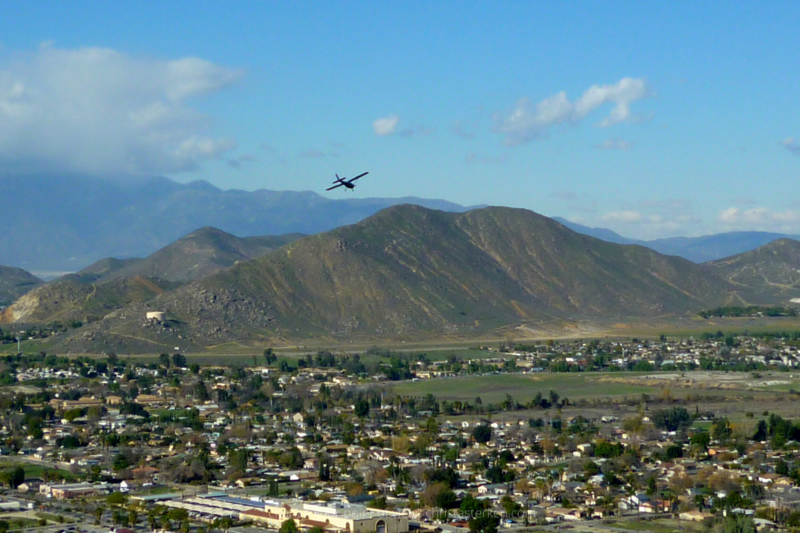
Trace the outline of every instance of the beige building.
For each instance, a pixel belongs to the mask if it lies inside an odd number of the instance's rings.
[[[362,505],[339,505],[293,501],[270,501],[265,503],[264,510],[253,509],[242,512],[240,518],[252,521],[273,529],[279,529],[282,523],[289,519],[294,519],[300,530],[308,530],[316,526],[327,532],[336,533],[405,533],[409,531],[408,518],[406,514],[382,510],[370,509]]]
[[[74,483],[72,484],[42,484],[39,488],[39,493],[45,495],[58,499],[67,499],[89,497],[110,492],[111,486],[105,483],[90,484],[92,483]]]

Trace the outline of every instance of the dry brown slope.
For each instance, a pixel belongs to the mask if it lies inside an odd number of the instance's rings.
[[[800,242],[792,239],[778,239],[766,245],[751,251],[703,264],[709,271],[728,281],[733,285],[749,294],[751,303],[766,304],[782,303],[794,298],[800,298]]]
[[[643,247],[611,244],[573,232],[553,220],[522,209],[488,208],[457,215],[408,205],[389,208],[360,223],[297,241],[255,260],[238,265],[163,295],[149,305],[171,313],[182,336],[200,344],[258,336],[301,338],[309,335],[395,337],[420,333],[476,333],[496,326],[561,318],[603,319],[677,314],[727,302],[731,286],[688,260],[660,255]],[[111,315],[101,327],[129,335],[140,333],[145,305]]]

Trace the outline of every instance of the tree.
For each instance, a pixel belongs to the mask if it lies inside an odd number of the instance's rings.
[[[12,469],[5,470],[0,473],[0,482],[12,488],[16,488],[25,481],[25,471],[21,466],[17,466]]]
[[[486,470],[485,474],[487,479],[492,483],[503,483],[513,481],[514,477],[514,473],[505,471],[500,465],[494,465]]]
[[[480,444],[485,444],[491,440],[492,435],[492,431],[491,427],[485,424],[477,425],[473,430],[472,435],[476,442]]]
[[[758,442],[765,441],[768,435],[767,426],[766,422],[763,420],[759,420],[756,431],[751,440]]]
[[[460,510],[461,514],[471,516],[475,515],[486,508],[486,503],[484,500],[480,500],[468,493],[463,499],[460,506]]]
[[[692,422],[691,416],[685,408],[676,406],[669,409],[661,410],[655,412],[652,417],[653,424],[658,428],[669,431],[676,431],[682,428],[688,427]]]
[[[422,493],[421,500],[427,507],[435,507],[445,509],[453,507],[456,502],[456,495],[447,484],[442,482],[429,485]]]
[[[239,449],[233,450],[229,453],[229,463],[231,471],[238,474],[244,474],[247,469],[247,465],[248,461],[247,452],[245,449]]]
[[[129,467],[130,463],[127,457],[123,453],[118,453],[114,458],[112,466],[115,471],[119,471]]]
[[[172,362],[175,367],[183,368],[186,366],[187,360],[185,356],[179,353],[175,353],[172,357]]]
[[[747,516],[740,514],[731,514],[724,520],[724,533],[756,533],[755,525],[752,517]]]
[[[125,504],[127,500],[127,496],[121,492],[113,492],[107,496],[106,501],[109,505],[116,506],[120,506]]]
[[[485,510],[485,511],[478,513],[469,520],[468,525],[470,533],[497,533],[500,522],[500,518],[497,514]]]
[[[701,431],[694,434],[690,439],[690,443],[692,447],[695,452],[703,454],[707,452],[710,441],[710,434],[707,432]]]
[[[168,354],[164,353],[163,353],[159,355],[159,364],[167,368],[171,367],[170,366],[170,358]]]
[[[278,533],[298,533],[297,525],[293,519],[289,519],[282,522]]]
[[[514,501],[509,495],[504,495],[501,499],[501,503],[503,507],[506,516],[509,517],[517,516],[518,512],[522,509],[522,506]]]
[[[730,425],[730,423],[727,418],[720,418],[714,422],[711,429],[711,433],[713,438],[719,441],[725,441],[731,436],[732,432]]]
[[[266,348],[264,351],[263,355],[267,366],[269,366],[276,361],[277,361],[277,357],[274,353],[274,352],[273,348]]]
[[[355,413],[357,417],[363,418],[369,414],[370,406],[368,401],[364,399],[361,399],[356,402],[355,407]]]

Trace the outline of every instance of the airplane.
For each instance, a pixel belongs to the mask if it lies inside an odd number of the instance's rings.
[[[348,180],[345,178],[340,178],[336,173],[336,181],[334,181],[335,185],[325,190],[328,191],[343,186],[349,189],[354,189],[355,187],[354,181],[368,174],[370,172],[366,172]]]

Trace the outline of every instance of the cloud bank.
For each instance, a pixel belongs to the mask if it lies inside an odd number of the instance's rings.
[[[9,173],[68,172],[94,174],[151,174],[193,171],[205,160],[216,158],[235,147],[234,140],[210,137],[211,118],[187,105],[190,100],[215,93],[239,81],[244,75],[243,71],[219,66],[198,58],[163,60],[131,57],[111,49],[99,48],[62,49],[43,45],[35,52],[12,57],[0,55],[0,165]]]
[[[792,209],[787,209],[783,211],[778,211],[762,207],[757,207],[745,209],[733,207],[722,210],[718,215],[717,220],[724,225],[735,228],[762,229],[772,231],[786,231],[791,232],[800,230],[800,211]]]
[[[494,113],[494,131],[504,137],[504,144],[511,146],[523,144],[547,135],[552,126],[560,124],[577,124],[584,120],[590,113],[605,104],[609,103],[613,104],[611,112],[596,125],[606,127],[622,122],[638,121],[641,117],[631,111],[631,104],[648,96],[649,92],[644,79],[624,78],[612,85],[595,85],[586,90],[577,100],[571,102],[564,91],[558,93],[534,105],[528,98],[519,99],[516,106],[509,114]]]

